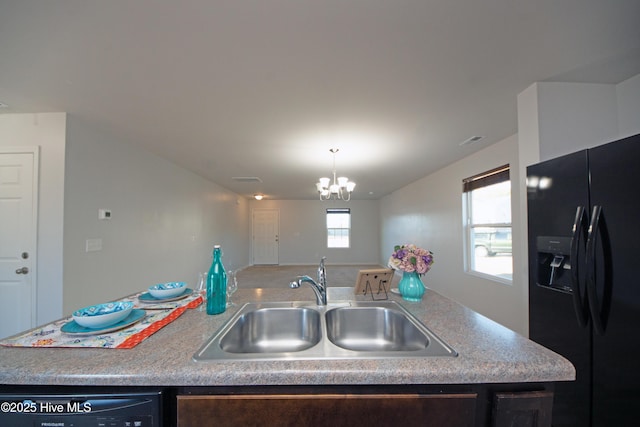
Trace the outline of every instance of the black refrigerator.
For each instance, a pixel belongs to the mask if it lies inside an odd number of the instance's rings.
[[[577,381],[557,383],[554,401],[553,426],[640,426],[640,134],[631,137],[543,162],[527,168],[530,339],[564,356],[575,365]]]

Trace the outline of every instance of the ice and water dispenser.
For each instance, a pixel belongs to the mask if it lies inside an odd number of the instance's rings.
[[[538,262],[538,270],[537,285],[566,292],[572,292],[571,281],[571,264],[570,260],[571,244],[571,237],[546,236],[538,236],[536,241]]]

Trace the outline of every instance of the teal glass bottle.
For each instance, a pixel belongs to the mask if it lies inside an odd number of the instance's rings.
[[[227,277],[222,261],[222,255],[220,245],[215,245],[213,252],[213,261],[207,276],[207,298],[206,302],[207,314],[212,315],[223,313],[226,309],[226,299]]]

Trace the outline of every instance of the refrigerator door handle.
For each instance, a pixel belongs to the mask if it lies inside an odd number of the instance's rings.
[[[588,323],[589,313],[589,308],[587,302],[587,296],[582,294],[580,279],[580,267],[585,264],[578,258],[581,241],[585,245],[587,235],[588,225],[589,226],[584,206],[578,206],[576,210],[576,214],[573,226],[570,253],[571,283],[573,302],[575,312],[578,323],[581,327],[586,327]]]
[[[610,302],[610,295],[611,287],[610,278],[611,272],[610,267],[611,261],[609,251],[608,238],[602,206],[594,205],[592,212],[591,222],[589,228],[586,250],[587,262],[588,266],[587,273],[587,291],[589,307],[594,328],[597,334],[604,335]],[[604,255],[604,260],[602,264],[604,271],[603,297],[602,301],[598,301],[596,277],[596,255],[597,239],[599,235],[602,240],[602,244]]]

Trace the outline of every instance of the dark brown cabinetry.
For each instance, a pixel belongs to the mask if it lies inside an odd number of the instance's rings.
[[[401,425],[405,427],[430,425],[444,427],[473,427],[475,423],[477,394],[463,394],[415,395],[411,394],[347,395],[331,394],[307,395],[270,395],[178,396],[177,412],[178,426],[183,427],[224,426],[345,426]]]
[[[273,392],[268,389],[252,392],[245,388],[209,394],[192,390],[192,394],[178,394],[176,421],[179,427],[234,426],[346,426],[350,427],[380,425],[456,427],[550,427],[553,398],[552,388],[544,386],[532,391],[517,385],[475,385],[470,387],[458,386],[444,386],[435,391],[425,390],[413,393],[411,389],[393,393],[378,393],[371,388],[367,391],[329,389],[321,393],[305,392],[298,394],[291,392]],[[385,391],[385,387],[381,386],[379,391]]]
[[[496,393],[494,397],[493,413],[492,415],[493,427],[546,427],[551,426],[551,421],[553,402],[553,393],[546,391],[535,391],[533,392],[505,393]]]

